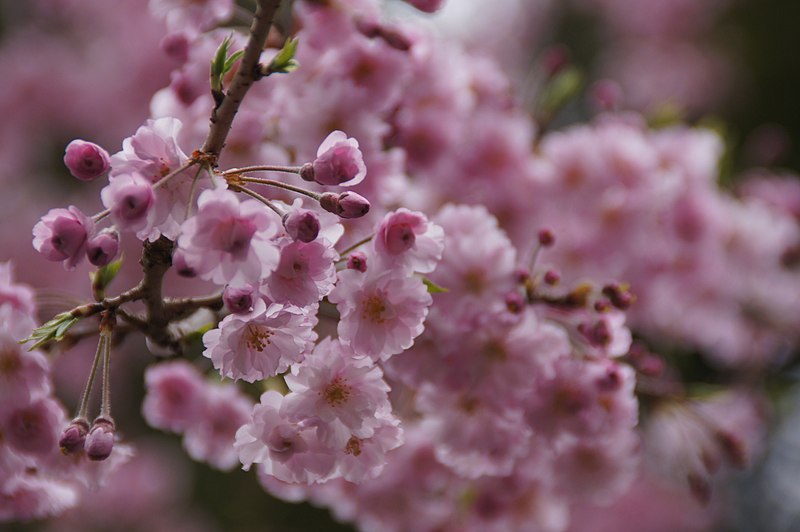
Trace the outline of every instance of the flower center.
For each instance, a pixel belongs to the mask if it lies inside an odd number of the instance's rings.
[[[266,327],[253,324],[248,324],[245,333],[245,339],[247,347],[257,351],[262,352],[267,345],[271,345],[270,337],[274,334],[273,331]]]
[[[349,455],[358,456],[361,454],[361,440],[353,436],[349,440],[346,445],[344,452]]]
[[[379,324],[383,323],[386,319],[385,314],[387,310],[386,300],[378,294],[372,294],[365,298],[362,303],[362,318],[373,322]]]
[[[331,406],[335,407],[344,404],[350,396],[351,392],[351,388],[342,377],[336,377],[325,389],[323,393],[324,400]]]

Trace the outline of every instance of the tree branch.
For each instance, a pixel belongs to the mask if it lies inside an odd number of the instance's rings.
[[[237,111],[250,87],[257,79],[257,72],[260,56],[263,50],[275,14],[281,0],[257,0],[257,8],[250,29],[250,36],[239,66],[232,83],[220,105],[212,113],[210,130],[201,151],[214,157],[218,157],[224,145]]]

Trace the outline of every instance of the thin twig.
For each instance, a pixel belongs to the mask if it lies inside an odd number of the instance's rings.
[[[275,205],[272,201],[265,197],[245,187],[240,186],[236,185],[230,185],[231,190],[240,192],[250,196],[257,200],[261,202],[274,211],[278,216],[282,218],[286,214],[282,210]]]
[[[311,198],[316,201],[320,201],[320,195],[302,188],[291,185],[278,181],[267,179],[256,178],[248,176],[237,176],[237,180],[244,182],[266,185],[291,191]]]
[[[299,166],[285,166],[263,165],[255,165],[253,166],[248,166],[239,168],[235,168],[223,171],[221,175],[238,174],[246,172],[269,171],[288,173],[298,174],[302,168]]]

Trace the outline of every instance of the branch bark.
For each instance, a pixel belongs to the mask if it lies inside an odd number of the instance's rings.
[[[216,159],[220,154],[231,127],[234,118],[247,92],[254,82],[258,79],[257,72],[260,56],[263,50],[276,12],[281,0],[257,0],[257,7],[250,30],[250,36],[239,66],[232,83],[220,105],[212,112],[210,130],[201,151],[212,156]]]

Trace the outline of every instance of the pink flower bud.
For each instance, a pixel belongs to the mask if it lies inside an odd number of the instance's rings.
[[[110,455],[113,449],[115,433],[115,429],[113,421],[99,416],[95,421],[85,441],[85,447],[87,455],[91,460],[100,461],[107,459]]]
[[[94,265],[100,267],[107,265],[117,256],[119,249],[119,234],[113,230],[105,230],[88,240],[86,250],[88,261]]]
[[[548,247],[552,246],[555,242],[555,237],[553,233],[548,229],[541,229],[538,234],[538,240],[541,246]]]
[[[83,418],[77,418],[63,431],[59,441],[59,446],[63,454],[68,455],[77,453],[84,449],[85,440],[90,427],[87,420]]]
[[[347,268],[350,269],[356,270],[360,272],[366,272],[367,268],[367,258],[365,254],[361,252],[355,251],[350,254],[347,263]]]
[[[161,50],[169,57],[180,63],[184,63],[188,60],[189,54],[189,44],[188,37],[183,33],[178,32],[176,33],[171,33],[162,38],[160,45]]]
[[[240,287],[226,286],[223,293],[223,300],[226,307],[234,314],[242,314],[252,311],[254,300],[253,295],[254,289],[251,285],[247,284]]]
[[[128,230],[137,231],[146,225],[147,217],[155,202],[155,192],[150,181],[138,174],[117,175],[110,184],[102,190],[101,195],[104,205],[111,210],[111,214],[117,225],[121,230]]]
[[[518,292],[514,291],[506,294],[505,299],[506,308],[511,312],[517,314],[521,312],[525,307],[525,300],[522,295]]]
[[[33,247],[46,258],[53,261],[64,261],[66,269],[72,269],[82,258],[86,248],[87,239],[94,231],[94,223],[75,206],[71,206],[67,209],[52,209],[33,227]]]
[[[433,13],[441,9],[445,2],[445,0],[406,0],[409,4],[413,6],[417,9],[426,13]]]
[[[283,217],[283,224],[286,231],[293,240],[298,240],[306,243],[314,241],[318,236],[320,229],[320,223],[317,214],[312,211],[301,209],[294,209]]]
[[[73,140],[67,147],[65,151],[64,162],[72,175],[80,180],[89,181],[93,180],[107,173],[110,168],[110,158],[108,153],[101,147],[93,143],[81,140]]]
[[[322,194],[319,201],[322,208],[328,212],[338,215],[340,210],[339,201],[339,194],[327,192]]]
[[[194,268],[193,268],[187,263],[184,251],[180,248],[177,248],[173,253],[172,260],[172,264],[178,274],[179,275],[186,278],[194,278],[197,274]]]
[[[339,195],[338,200],[339,209],[337,213],[341,218],[349,219],[362,217],[368,213],[370,208],[370,204],[368,200],[362,196],[353,192],[348,191]]]
[[[310,182],[314,181],[314,165],[311,163],[304,163],[300,169],[299,174],[302,179]]]
[[[366,168],[363,161],[363,157],[358,147],[358,142],[352,138],[347,138],[346,134],[340,131],[334,131],[325,139],[318,149],[317,156],[313,163],[313,179],[318,183],[324,185],[336,185],[351,186],[360,183],[366,175]]]

